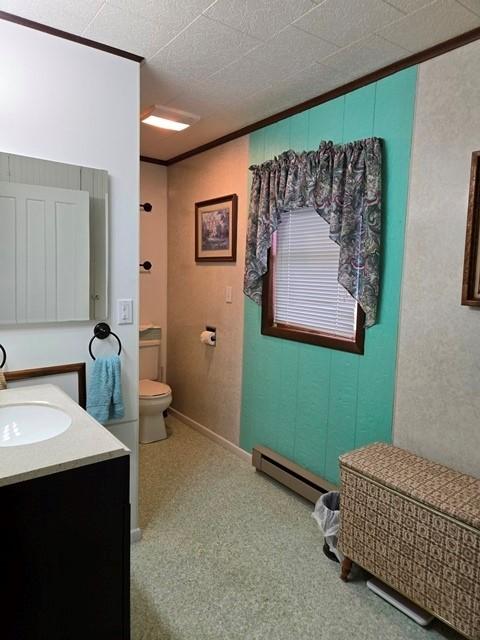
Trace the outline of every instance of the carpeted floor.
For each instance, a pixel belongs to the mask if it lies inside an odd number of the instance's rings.
[[[460,639],[457,635],[438,622],[426,631],[370,592],[361,573],[348,585],[338,579],[338,566],[321,554],[322,538],[316,523],[311,517],[312,506],[253,470],[250,465],[175,419],[168,418],[170,435],[166,441],[141,446],[140,465],[140,524],[143,530],[143,540],[132,546],[132,620],[133,640],[422,640]]]

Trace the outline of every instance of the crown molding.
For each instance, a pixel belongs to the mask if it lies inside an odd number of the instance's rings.
[[[143,162],[155,164],[164,166],[168,166],[168,161],[150,157],[146,156],[140,155],[140,161]]]
[[[6,21],[10,22],[48,34],[57,37],[67,40],[92,48],[140,63],[144,61],[143,57],[99,42],[92,40],[58,29],[4,11],[0,11],[0,19]]]
[[[372,83],[378,81],[405,69],[429,60],[480,39],[480,26],[465,33],[411,55],[332,90],[284,110],[211,141],[163,161],[168,166],[175,164],[193,156],[211,149],[297,114]]]

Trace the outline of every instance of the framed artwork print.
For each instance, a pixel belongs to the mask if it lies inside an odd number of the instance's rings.
[[[212,261],[225,261],[236,262],[237,228],[237,194],[229,195],[195,203],[195,262]]]
[[[480,306],[480,191],[480,151],[475,151],[472,155],[467,221],[464,263],[462,294],[462,305],[476,306]]]

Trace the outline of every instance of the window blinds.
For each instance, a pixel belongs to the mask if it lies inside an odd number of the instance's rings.
[[[348,339],[355,337],[357,303],[352,297],[338,282],[339,247],[329,237],[329,226],[313,208],[284,212],[276,234],[274,284],[274,319],[276,323],[282,323],[321,332]]]

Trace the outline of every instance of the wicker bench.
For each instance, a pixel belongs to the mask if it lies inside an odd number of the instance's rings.
[[[347,580],[352,561],[472,640],[480,640],[480,481],[390,445],[375,444],[341,456],[341,520],[339,547],[346,557],[342,567],[342,579]]]

